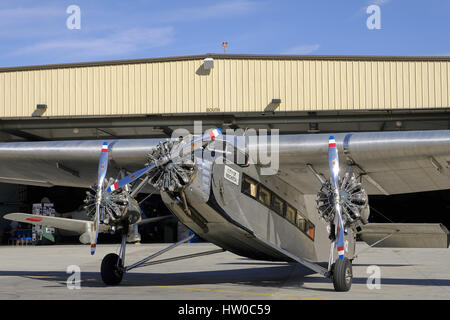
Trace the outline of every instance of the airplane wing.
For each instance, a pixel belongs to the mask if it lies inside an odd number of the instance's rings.
[[[5,215],[4,218],[8,220],[16,221],[31,224],[49,226],[70,231],[73,231],[82,234],[86,232],[90,232],[93,226],[93,221],[80,220],[57,217],[50,216],[36,215],[24,213],[11,213]],[[107,232],[109,229],[109,227],[104,225],[100,225],[99,232]]]
[[[109,146],[109,162],[108,173],[113,176],[118,174],[119,170],[132,171],[142,168],[146,161],[146,155],[153,147],[157,145],[160,139],[131,139],[127,140],[88,140],[28,142],[12,143],[0,143],[0,182],[51,187],[57,185],[79,187],[89,187],[97,181],[97,170],[99,158],[103,141],[107,141]]]
[[[340,158],[340,169],[342,173],[349,164],[356,173],[361,175],[364,186],[368,194],[382,194],[386,195],[450,189],[450,130],[435,130],[431,131],[377,132],[344,133],[334,134]],[[320,186],[319,182],[306,165],[311,164],[317,172],[322,173],[325,178],[329,178],[328,157],[328,142],[329,134],[308,134],[306,135],[298,135],[280,136],[279,151],[279,177],[287,182],[304,194],[316,194]]]
[[[450,189],[450,130],[434,130],[430,131],[376,132],[341,133],[334,134],[339,155],[341,170],[345,170],[346,162],[350,163],[356,172],[362,175],[363,183],[368,194],[393,194]],[[98,161],[103,140],[66,141],[21,142],[9,143],[0,143],[0,182],[46,186],[58,185],[80,187],[87,187],[96,182]],[[278,157],[279,165],[277,175],[304,194],[316,194],[320,185],[306,165],[310,164],[319,172],[328,177],[328,134],[279,135],[279,151],[273,151],[272,157]],[[147,153],[159,143],[160,139],[129,139],[127,140],[108,140],[110,162],[108,170],[113,176],[121,169],[131,172],[144,167]],[[247,149],[250,153],[268,143],[270,149],[271,137],[266,141],[250,142]]]

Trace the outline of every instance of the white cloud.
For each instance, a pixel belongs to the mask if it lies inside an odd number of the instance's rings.
[[[16,40],[25,39],[31,39],[36,37],[49,36],[54,36],[61,33],[65,28],[65,19],[67,15],[64,7],[33,7],[27,8],[23,7],[7,8],[0,9],[0,35],[3,39],[8,38],[12,38]]]
[[[232,0],[208,6],[189,8],[183,8],[172,10],[166,13],[158,13],[158,20],[166,22],[173,22],[197,20],[216,18],[222,18],[227,19],[233,16],[251,12],[257,8],[259,4],[255,1],[241,0]]]
[[[123,31],[110,34],[103,37],[95,37],[70,40],[66,38],[61,38],[57,40],[44,41],[12,51],[10,55],[15,56],[34,54],[55,54],[69,58],[87,59],[109,57],[125,55],[141,50],[147,50],[152,48],[164,46],[173,41],[173,27],[161,27],[159,28],[134,28]]]
[[[299,45],[291,48],[284,51],[283,54],[296,55],[302,55],[309,54],[313,52],[318,50],[320,46],[319,44],[310,44],[306,45]]]
[[[4,9],[0,9],[0,25],[13,24],[17,24],[24,21],[33,22],[39,22],[39,20],[34,19],[47,19],[50,17],[60,16],[63,17],[65,16],[65,12],[64,8],[48,7],[39,7],[29,8],[17,7],[19,8]]]
[[[375,4],[380,6],[381,5],[387,4],[387,3],[391,1],[389,0],[371,0],[370,3],[371,4]]]

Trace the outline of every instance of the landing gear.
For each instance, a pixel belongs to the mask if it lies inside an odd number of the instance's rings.
[[[121,281],[124,274],[125,273],[135,268],[157,264],[162,263],[175,261],[213,254],[224,252],[224,249],[216,249],[204,252],[191,254],[150,262],[149,261],[178,246],[189,241],[197,235],[193,234],[186,238],[139,261],[131,265],[127,266],[124,265],[125,257],[125,251],[127,235],[123,234],[119,255],[112,253],[106,255],[102,261],[101,268],[101,274],[103,282],[107,285],[118,285]]]
[[[104,283],[108,285],[118,285],[122,280],[123,274],[124,272],[122,264],[122,259],[118,255],[114,253],[110,253],[103,258],[101,265],[101,276]]]
[[[116,253],[111,253],[105,256],[102,261],[101,268],[101,275],[103,282],[107,285],[118,285],[122,280],[123,275],[126,271],[124,266],[125,260],[125,254],[127,234],[124,232],[129,228],[124,228],[125,231],[123,231],[121,245],[119,255],[115,254]]]
[[[353,274],[352,271],[352,264],[350,260],[345,257],[342,259],[337,259],[335,263],[331,266],[331,278],[333,282],[334,287],[337,292],[346,292],[350,290],[352,283]]]

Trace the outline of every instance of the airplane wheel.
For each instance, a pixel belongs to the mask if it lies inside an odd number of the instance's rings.
[[[122,262],[118,255],[113,253],[110,253],[103,258],[101,265],[101,275],[103,282],[107,285],[117,285],[121,282],[123,275],[123,271],[118,266],[117,262],[119,261],[119,266],[121,266]]]
[[[339,259],[333,264],[332,269],[332,278],[334,287],[337,292],[346,292],[350,290],[352,283],[352,265],[351,261],[344,257],[344,259]]]

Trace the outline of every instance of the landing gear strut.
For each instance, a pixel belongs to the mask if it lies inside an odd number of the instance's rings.
[[[178,242],[173,244],[168,247],[141,260],[131,265],[127,266],[124,263],[125,259],[126,233],[122,237],[122,243],[119,255],[112,253],[105,256],[101,265],[101,274],[103,282],[107,285],[118,285],[121,281],[124,274],[132,269],[145,266],[162,263],[181,260],[195,257],[208,255],[226,251],[223,249],[216,249],[204,252],[191,254],[150,262],[149,261],[178,246],[183,243],[187,242],[196,236],[193,234],[186,238]]]

